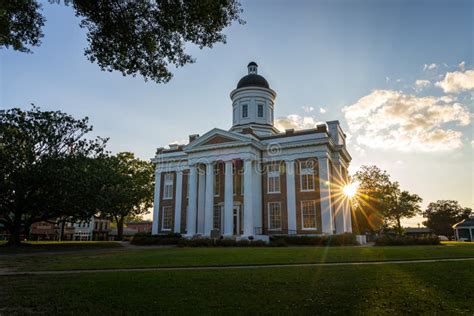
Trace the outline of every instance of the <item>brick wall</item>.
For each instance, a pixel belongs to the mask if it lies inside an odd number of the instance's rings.
[[[319,234],[322,232],[321,213],[320,196],[319,183],[318,166],[316,158],[310,158],[308,159],[300,159],[295,161],[295,180],[296,202],[296,214],[297,234]],[[317,230],[302,230],[302,216],[301,201],[305,200],[316,200],[316,214]],[[312,160],[314,164],[314,191],[304,192],[301,191],[300,170],[300,162],[308,160]]]
[[[263,163],[263,175],[262,180],[263,186],[262,191],[263,195],[262,216],[263,217],[262,222],[266,232],[269,227],[269,220],[268,216],[269,212],[268,206],[269,202],[280,202],[281,212],[281,232],[285,232],[288,230],[287,195],[286,169],[284,161],[277,161],[280,167],[280,193],[268,193],[268,180],[267,167],[272,163]],[[272,229],[271,233],[278,233],[280,232]]]

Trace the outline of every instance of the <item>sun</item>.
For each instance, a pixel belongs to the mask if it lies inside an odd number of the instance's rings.
[[[357,182],[352,182],[354,183],[350,183],[345,186],[344,185],[343,191],[346,196],[350,198],[354,197],[356,195],[357,191],[357,189],[359,185]]]

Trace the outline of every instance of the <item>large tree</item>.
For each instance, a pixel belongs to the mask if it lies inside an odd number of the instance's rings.
[[[118,71],[125,75],[141,75],[146,80],[150,79],[158,83],[168,82],[171,78],[170,66],[179,67],[195,61],[185,50],[191,44],[200,47],[210,47],[219,42],[225,43],[226,37],[221,31],[235,21],[243,22],[239,16],[242,11],[238,0],[96,0],[65,0],[64,3],[71,4],[81,21],[80,26],[87,30],[87,40],[89,45],[85,49],[85,55],[92,62],[96,62],[102,70]],[[45,20],[41,13],[41,5],[35,0],[9,0],[0,2],[0,47],[10,47],[21,52],[29,52],[31,46],[38,46],[43,35],[42,28]],[[50,2],[62,2],[59,0],[50,0]]]
[[[386,200],[388,205],[385,209],[384,217],[386,223],[390,226],[394,227],[396,231],[399,235],[403,235],[403,229],[401,223],[401,218],[411,218],[415,216],[421,212],[420,204],[423,200],[416,194],[412,194],[407,191],[401,191],[397,182],[393,183],[393,189],[391,193]]]
[[[87,118],[78,120],[60,111],[42,111],[36,107],[26,111],[17,108],[0,111],[0,222],[4,224],[10,235],[9,243],[15,245],[20,244],[20,235],[27,232],[32,223],[54,219],[66,215],[72,218],[89,218],[97,211],[96,207],[98,202],[96,192],[100,189],[101,179],[97,177],[96,157],[102,154],[106,140],[101,138],[93,139],[86,139],[85,135],[92,130]]]
[[[102,160],[101,176],[104,182],[104,186],[101,191],[102,201],[100,211],[102,215],[110,216],[117,225],[117,236],[120,241],[123,237],[124,220],[148,213],[153,201],[154,176],[154,168],[152,163],[135,158],[134,153],[124,152],[113,156],[107,157]]]
[[[380,169],[376,166],[371,166],[362,166],[352,177],[352,181],[358,183],[357,194],[352,201],[354,211],[353,230],[357,232],[362,233],[369,231],[380,231],[384,225],[384,215],[388,207],[387,198],[394,192],[394,187],[387,172]]]
[[[436,234],[451,237],[453,237],[454,233],[452,226],[458,222],[468,218],[472,211],[472,209],[465,207],[460,206],[458,202],[453,200],[438,200],[438,201],[429,203],[428,207],[422,214],[427,220],[423,222],[424,225],[432,229]]]
[[[355,197],[352,201],[355,217],[354,215],[353,227],[354,231],[361,233],[368,231],[378,231],[386,228],[393,227],[400,235],[402,232],[401,219],[413,217],[421,212],[420,205],[422,199],[417,195],[401,189],[399,183],[391,180],[389,174],[376,166],[363,166],[356,172],[352,178],[353,181],[358,183],[357,193]]]

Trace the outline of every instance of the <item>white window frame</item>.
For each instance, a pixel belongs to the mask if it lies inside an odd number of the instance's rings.
[[[248,104],[243,104],[242,107],[242,118],[248,118]]]
[[[303,192],[310,192],[315,191],[315,185],[314,166],[314,162],[312,168],[307,167],[303,168],[303,163],[307,163],[311,161],[307,160],[304,160],[306,161],[301,161],[299,162],[300,174],[300,191]],[[304,176],[310,176],[312,180],[312,189],[304,189],[303,185],[304,181],[303,180]],[[309,186],[309,181],[310,180],[306,181]]]
[[[164,175],[164,179],[163,196],[163,200],[172,200],[173,198],[174,183],[173,182],[173,173],[165,173]],[[168,194],[169,192],[169,196]]]
[[[273,231],[280,231],[282,228],[282,215],[281,202],[268,202],[267,206],[268,224],[268,230]],[[279,227],[271,227],[272,219],[271,213],[272,209],[272,206],[270,205],[278,205],[279,211],[279,223],[280,223]]]
[[[221,231],[222,231],[223,225],[223,210],[224,208],[222,204],[215,204],[213,208],[213,229],[217,229]],[[219,226],[221,227],[215,227],[216,214],[218,214],[219,214],[218,216]],[[218,213],[216,211],[216,209],[218,209]]]
[[[278,163],[271,163],[267,165],[267,193],[270,194],[276,194],[281,193],[280,164]],[[278,178],[279,179],[274,182],[278,184],[278,190],[270,190],[271,177],[273,180],[274,178]],[[277,170],[270,170],[275,167],[276,167]]]
[[[262,118],[264,117],[264,105],[262,104],[257,104],[257,117]],[[261,116],[260,113],[260,109],[261,111]]]
[[[171,231],[173,226],[173,207],[171,206],[163,206],[162,209],[162,231]],[[170,227],[168,228],[165,227],[165,209],[169,209],[169,217]]]
[[[301,202],[301,218],[302,222],[301,224],[302,230],[317,230],[317,209],[316,205],[317,201],[315,200],[304,200],[302,201]],[[305,227],[304,224],[305,223],[304,218],[305,220],[304,211],[304,203],[313,203],[314,211],[314,218],[315,226],[313,227]]]

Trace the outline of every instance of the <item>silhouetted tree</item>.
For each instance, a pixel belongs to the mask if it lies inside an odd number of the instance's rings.
[[[17,108],[0,111],[0,222],[4,224],[10,235],[9,244],[19,245],[21,232],[26,232],[32,223],[53,219],[64,215],[75,218],[90,218],[97,210],[97,194],[101,186],[101,179],[98,178],[96,157],[102,154],[106,140],[100,138],[89,140],[84,136],[92,130],[87,118],[78,120],[60,111],[41,111],[36,106],[26,111]]]
[[[100,193],[102,201],[100,207],[100,211],[102,215],[110,216],[117,225],[117,237],[120,241],[123,237],[124,222],[127,218],[131,218],[148,213],[148,209],[152,206],[153,199],[154,179],[154,165],[150,162],[141,160],[135,157],[133,153],[125,152],[101,159],[102,165],[100,172],[100,176],[105,183]]]
[[[222,30],[236,20],[243,23],[239,16],[242,11],[238,0],[191,0],[187,1],[177,0],[64,0],[65,4],[72,4],[77,17],[81,19],[80,26],[87,30],[87,40],[89,45],[85,50],[86,57],[92,62],[97,63],[102,70],[119,71],[124,75],[141,75],[146,80],[150,79],[158,83],[168,82],[173,75],[169,70],[170,64],[178,67],[194,62],[193,57],[185,52],[185,47],[192,43],[200,48],[210,47],[219,42],[225,43],[226,38]],[[43,35],[41,29],[44,23],[44,18],[40,13],[41,5],[35,0],[9,0],[0,2],[0,47],[11,47],[16,50],[24,52],[30,51],[28,46],[38,46]],[[61,0],[50,0],[59,4]]]
[[[423,222],[424,225],[430,228],[438,235],[444,235],[448,237],[453,237],[454,233],[452,226],[457,223],[465,219],[469,218],[472,211],[472,209],[465,207],[460,206],[458,202],[453,200],[438,200],[438,201],[429,203],[428,207],[422,214],[427,220]]]

